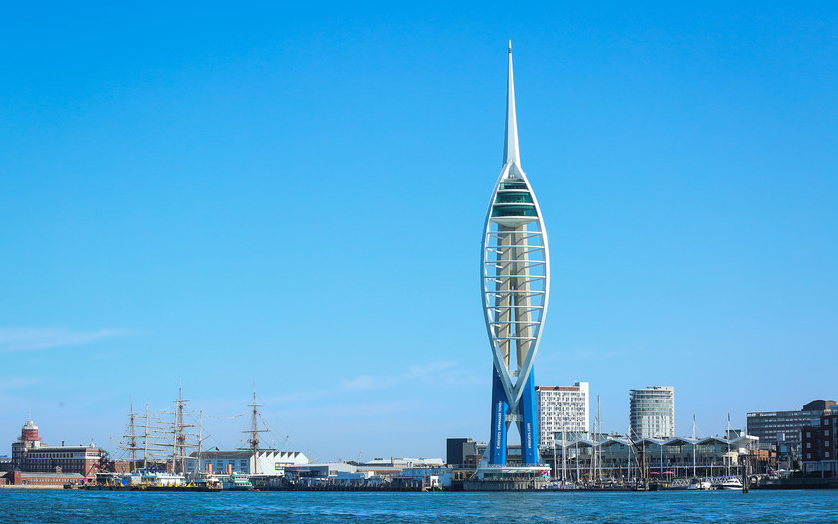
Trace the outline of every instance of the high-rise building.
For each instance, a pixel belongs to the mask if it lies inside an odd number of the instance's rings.
[[[493,355],[491,433],[488,452],[488,464],[495,466],[507,466],[507,432],[509,425],[516,424],[521,438],[521,461],[524,466],[538,465],[538,436],[533,369],[548,303],[549,281],[549,260],[547,236],[538,203],[521,165],[518,140],[511,47],[510,43],[508,62],[508,88],[503,166],[493,191],[485,220],[481,249],[481,291],[485,323]]]
[[[551,440],[561,438],[563,432],[565,440],[575,439],[589,432],[589,382],[577,382],[572,386],[536,386],[536,400],[539,432],[539,444],[542,448],[548,446]]]
[[[674,398],[674,387],[651,386],[644,389],[638,389],[630,390],[630,424],[633,438],[671,438],[675,436]]]

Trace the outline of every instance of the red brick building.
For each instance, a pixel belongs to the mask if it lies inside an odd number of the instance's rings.
[[[802,429],[802,461],[804,474],[825,477],[838,477],[838,459],[836,452],[838,446],[838,411],[833,408],[829,414],[825,414],[818,419],[813,420],[812,425]]]
[[[89,446],[48,446],[39,435],[39,430],[32,420],[28,420],[22,429],[20,438],[12,444],[12,467],[23,473],[45,473],[78,474],[85,478],[93,478],[102,459],[106,455],[104,451],[91,443]]]
[[[40,486],[62,486],[66,484],[80,484],[84,481],[82,475],[75,473],[52,473],[48,472],[36,473],[26,473],[16,470],[6,474],[0,478],[0,484],[6,484],[39,487]]]

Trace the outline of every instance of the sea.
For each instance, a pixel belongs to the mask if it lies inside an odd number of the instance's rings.
[[[433,493],[369,492],[223,492],[219,493],[82,491],[78,490],[0,489],[0,522],[5,523],[190,523],[385,523],[588,523],[838,523],[838,490],[774,491],[763,490],[746,493],[735,491],[693,492],[687,491],[639,492],[450,492]]]

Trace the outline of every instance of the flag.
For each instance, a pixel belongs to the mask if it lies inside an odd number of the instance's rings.
[[[220,451],[220,450],[217,446],[216,449],[215,447],[216,451]]]

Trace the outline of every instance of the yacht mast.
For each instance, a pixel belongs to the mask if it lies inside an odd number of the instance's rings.
[[[567,481],[566,456],[566,437],[564,427],[564,421],[563,419],[562,430],[562,486],[564,486]]]
[[[597,447],[597,451],[598,455],[597,464],[598,469],[597,474],[597,478],[600,479],[602,478],[602,454],[601,445],[602,441],[601,434],[601,424],[600,401],[600,397],[601,396],[597,395],[597,432],[596,439],[599,444]]]
[[[726,461],[726,475],[730,477],[730,465],[731,461],[730,448],[730,435],[731,437],[730,428],[730,414],[728,411],[727,422],[727,428],[725,438],[727,441],[727,445],[728,451]]]
[[[693,443],[693,477],[696,477],[696,446],[697,448],[696,441],[696,424],[695,413],[693,416],[692,437]]]

